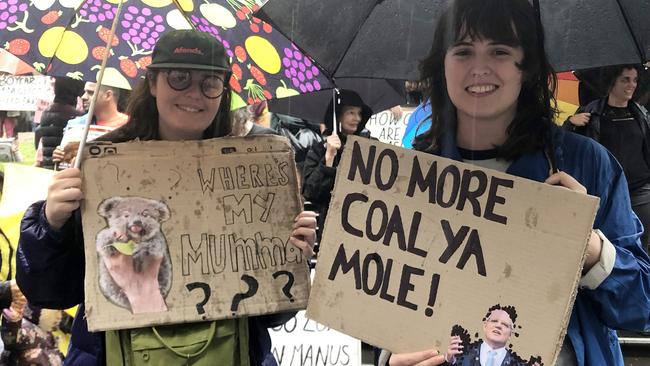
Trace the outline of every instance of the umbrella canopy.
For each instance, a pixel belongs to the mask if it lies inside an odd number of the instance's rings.
[[[368,106],[370,106],[375,113],[404,103],[406,99],[406,93],[403,81],[394,80],[351,78],[336,79],[336,85],[341,89],[346,89],[355,91]],[[316,92],[303,94],[285,98],[268,100],[269,110],[273,112],[297,117],[315,122],[322,122],[327,108],[332,100],[332,94],[331,90],[324,90]]]
[[[361,77],[403,79],[413,80],[419,78],[417,62],[425,57],[431,47],[436,17],[446,7],[447,0],[357,0],[353,1],[345,0],[271,0],[260,10],[259,16],[272,24],[316,60],[333,77]],[[650,11],[650,0],[539,0],[541,19],[545,28],[546,48],[555,70],[571,70],[626,63],[641,63],[647,61],[650,53],[650,23],[646,20]]]
[[[251,104],[257,101],[285,95],[318,90],[329,87],[329,81],[312,62],[285,37],[266,23],[251,15],[259,6],[252,0],[129,0],[124,3],[104,75],[105,84],[128,89],[143,76],[147,66],[151,61],[153,47],[160,35],[168,30],[194,28],[211,34],[223,44],[232,62],[233,76],[229,82],[232,90],[239,95],[238,104]],[[103,56],[112,21],[120,0],[0,0],[0,44],[38,70],[51,75],[66,76],[94,82]]]

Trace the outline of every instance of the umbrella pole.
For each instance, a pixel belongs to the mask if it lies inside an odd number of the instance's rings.
[[[124,0],[120,0],[114,17],[105,49],[100,70],[97,77],[97,81],[95,93],[94,92],[90,103],[86,121],[76,156],[74,167],[79,170],[83,156],[83,151],[85,147],[89,128],[92,122],[96,100],[99,94],[100,88],[102,84],[103,77],[107,62],[107,60],[110,55],[110,50],[117,26],[119,17]]]
[[[339,102],[340,104],[340,99],[337,101],[338,88],[333,88],[332,91],[332,109],[333,107],[332,113],[333,111],[332,118],[332,124],[333,134],[338,134],[339,130],[339,128],[336,115],[336,108],[337,102]]]

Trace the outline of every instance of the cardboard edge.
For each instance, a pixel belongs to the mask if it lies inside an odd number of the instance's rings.
[[[556,345],[554,354],[550,365],[554,365],[557,361],[565,337],[566,337],[568,325],[571,317],[579,289],[579,283],[582,276],[582,272],[587,255],[588,243],[591,236],[591,232],[593,231],[593,222],[595,219],[600,203],[600,197],[588,196],[593,198],[595,202],[593,206],[591,214],[592,220],[592,226],[586,234],[584,248],[581,261],[574,276],[572,288],[572,293],[567,303],[567,304],[562,324]]]
[[[105,153],[105,148],[114,146],[117,147],[124,147],[127,151],[127,153],[137,151],[145,151],[151,146],[168,144],[173,141],[157,140],[141,140],[137,138],[132,140],[124,142],[98,141],[88,141],[84,149],[83,161],[90,158],[101,158],[107,156],[115,156],[115,153]],[[192,140],[174,141],[186,144],[199,144],[199,146],[209,144],[228,144],[228,142],[238,145],[244,145],[249,144],[251,140],[264,140],[265,143],[270,143],[273,147],[277,146],[278,150],[270,149],[274,152],[280,153],[283,152],[293,152],[290,142],[286,137],[277,135],[267,134],[262,135],[244,136],[229,136],[214,138],[203,140]],[[255,152],[247,151],[237,152],[245,154],[266,153],[270,151],[265,149],[264,151]],[[91,153],[91,149],[96,149],[97,147],[104,148],[102,152]],[[171,151],[170,153],[166,155],[171,155]]]

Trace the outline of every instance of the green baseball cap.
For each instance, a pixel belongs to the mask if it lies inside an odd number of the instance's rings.
[[[225,49],[221,43],[211,35],[207,33],[193,30],[173,30],[162,35],[155,45],[152,56],[152,63],[148,65],[148,69],[171,69],[169,68],[214,71],[222,71],[231,72],[231,66]]]

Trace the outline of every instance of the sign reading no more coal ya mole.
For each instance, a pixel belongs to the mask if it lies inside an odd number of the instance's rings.
[[[434,347],[443,352],[448,348],[451,333],[460,335],[467,351],[471,343],[479,345],[486,330],[484,321],[495,310],[506,310],[513,327],[512,335],[506,340],[509,353],[525,361],[535,360],[551,365],[558,353],[570,314],[588,239],[599,199],[567,190],[454,161],[353,136],[348,142],[339,166],[320,251],[311,297],[319,300],[309,302],[307,317],[371,344],[397,352],[408,352]],[[555,202],[563,202],[560,209]]]
[[[308,267],[300,251],[289,242],[294,218],[301,210],[293,153],[285,138],[274,136],[214,139],[197,142],[174,142],[154,141],[114,144],[96,143],[88,146],[82,168],[85,197],[82,208],[86,261],[85,293],[86,313],[90,330],[95,331],[238,317],[244,315],[255,315],[305,308],[309,292]]]

